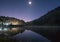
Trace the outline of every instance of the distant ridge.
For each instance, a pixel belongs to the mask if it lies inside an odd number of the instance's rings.
[[[49,12],[43,16],[35,20],[30,22],[30,24],[35,25],[44,25],[48,26],[46,25],[53,26],[60,26],[60,6],[56,8]]]
[[[22,20],[18,19],[14,17],[12,17],[0,16],[0,23],[3,23],[1,22],[6,23],[13,25],[22,25],[26,23]]]

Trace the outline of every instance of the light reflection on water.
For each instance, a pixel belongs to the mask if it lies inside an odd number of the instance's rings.
[[[10,37],[10,38],[18,40],[18,42],[52,42],[43,36],[30,30],[25,30],[21,27],[11,27],[13,28],[9,28],[9,30],[5,31],[7,32],[4,31],[4,34],[9,35],[11,34],[15,36]],[[8,29],[8,28],[7,28],[7,29]]]
[[[22,33],[24,30],[22,27],[11,27],[9,28],[9,27],[3,27],[3,28],[2,27],[0,28],[0,34],[3,34],[7,36],[9,36],[9,35],[15,35],[15,34]],[[7,35],[6,34],[7,34]]]
[[[20,33],[14,36],[13,38],[14,38],[20,41],[21,42],[51,42],[51,41],[41,35],[34,32],[30,30],[26,30],[22,33]]]

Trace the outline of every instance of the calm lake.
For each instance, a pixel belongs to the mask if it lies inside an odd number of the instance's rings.
[[[26,30],[22,33],[20,33],[12,37],[14,39],[18,40],[18,42],[52,42],[43,36],[34,32],[30,30]]]
[[[42,28],[42,27],[29,27],[28,29],[26,26],[24,29],[23,27],[13,27],[9,29],[9,28],[7,28],[7,27],[3,28],[3,30],[0,31],[2,33],[3,32],[5,35],[7,35],[12,33],[12,35],[9,37],[10,39],[17,40],[15,42],[51,42],[52,39],[55,40],[55,39],[53,39],[55,37],[56,38],[56,41],[58,39],[59,36],[57,33],[59,32],[59,29],[58,29],[54,27],[54,28],[51,28],[51,27],[50,28],[49,27],[47,28],[47,27]],[[51,40],[48,39],[48,36]],[[46,34],[46,37],[45,37]],[[40,33],[42,33],[40,34]],[[9,32],[8,32],[9,31]],[[57,35],[56,34],[57,34]],[[12,35],[13,35],[13,36]],[[43,36],[44,35],[44,36]],[[58,36],[57,35],[58,35]],[[57,37],[57,38],[56,38]]]

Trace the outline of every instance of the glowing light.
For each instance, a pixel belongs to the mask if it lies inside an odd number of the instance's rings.
[[[12,28],[12,31],[17,31],[17,28]]]
[[[10,25],[10,23],[2,23],[5,25]]]
[[[33,4],[31,3],[33,2],[29,1],[29,5]]]
[[[7,28],[2,29],[5,31],[7,31]]]
[[[0,28],[0,31],[2,31],[2,28]]]
[[[19,22],[12,22],[12,25],[19,25]]]

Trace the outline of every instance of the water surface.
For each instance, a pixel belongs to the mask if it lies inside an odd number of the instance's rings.
[[[52,42],[43,36],[34,32],[30,30],[26,30],[22,33],[20,33],[12,37],[15,39],[19,41],[20,42]]]

